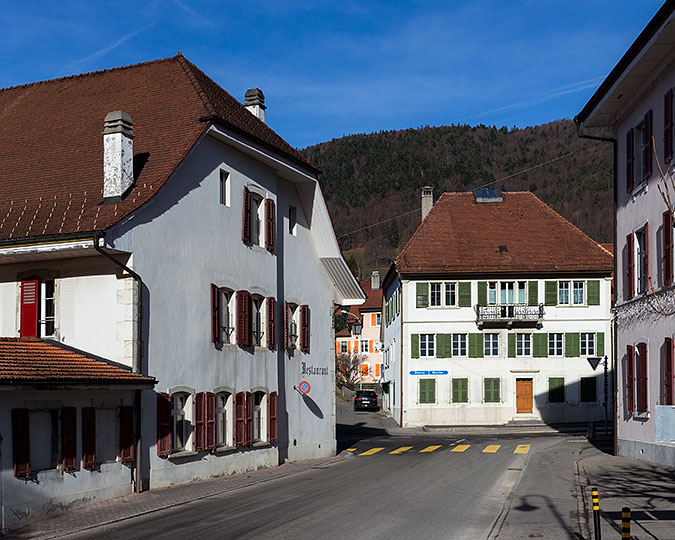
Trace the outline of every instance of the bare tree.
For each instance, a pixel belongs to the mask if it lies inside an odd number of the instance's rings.
[[[350,353],[341,353],[336,356],[336,374],[339,380],[346,383],[355,384],[359,379],[359,370],[363,359],[361,355]]]

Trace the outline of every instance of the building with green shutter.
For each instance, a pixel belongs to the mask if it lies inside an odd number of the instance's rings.
[[[557,423],[597,420],[604,418],[604,382],[602,368],[595,371],[587,359],[611,354],[610,306],[611,302],[612,254],[530,193],[478,190],[465,193],[444,193],[430,210],[383,280],[384,306],[383,334],[385,398],[382,406],[401,426],[502,424],[529,419]]]

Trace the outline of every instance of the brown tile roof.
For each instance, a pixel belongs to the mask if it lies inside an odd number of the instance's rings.
[[[156,381],[152,378],[143,376],[115,366],[81,352],[66,348],[56,343],[36,338],[0,338],[0,384],[36,383],[119,384],[152,385]]]
[[[531,193],[527,192],[503,192],[503,202],[476,203],[473,192],[443,193],[396,259],[397,270],[403,274],[428,273],[546,273],[591,272],[610,274],[613,267],[612,254],[605,249]],[[500,251],[499,246],[506,246],[506,251]]]
[[[128,66],[8,88],[0,90],[0,240],[102,230],[111,226],[152,198],[157,193],[211,122],[222,123],[267,148],[316,171],[295,149],[195,66],[180,54],[174,57]],[[103,144],[101,132],[106,113],[123,109],[133,120],[135,155],[147,155],[147,161],[137,178],[135,188],[125,200],[117,204],[101,205],[103,188]]]
[[[380,288],[373,290],[370,281],[363,281],[359,283],[366,295],[366,300],[361,306],[355,306],[359,312],[365,312],[382,311],[382,289]]]
[[[339,331],[334,335],[337,337],[351,337],[351,333],[348,327],[346,327]]]

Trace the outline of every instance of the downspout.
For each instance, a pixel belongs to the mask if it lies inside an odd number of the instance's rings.
[[[135,280],[138,292],[137,305],[136,343],[137,345],[135,353],[132,360],[132,371],[141,375],[142,367],[142,344],[143,282],[140,276],[123,263],[101,248],[99,244],[99,240],[104,237],[104,233],[94,231],[93,242],[94,249],[117,266],[123,269],[128,275],[123,277],[131,277]],[[141,416],[142,409],[141,404],[142,390],[135,390],[134,397],[135,419],[135,468],[134,491],[139,494],[142,490],[141,481],[141,431],[142,427]]]
[[[581,134],[581,123],[578,117],[574,117],[574,122],[576,126],[577,136],[580,138],[612,143],[613,147],[613,230],[614,234],[613,249],[613,276],[612,285],[615,289],[618,276],[616,227],[617,227],[618,182],[618,142],[616,138]],[[618,356],[617,335],[617,322],[616,317],[612,317],[612,328],[611,332],[613,340],[612,349],[612,383],[613,401],[612,399],[614,433],[613,434],[613,455],[617,456],[618,444],[617,407],[618,399],[617,376],[617,360]],[[614,290],[614,299],[612,302],[612,308],[614,308],[617,294]]]

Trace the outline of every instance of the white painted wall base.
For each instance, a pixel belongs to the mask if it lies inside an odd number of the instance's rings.
[[[630,458],[659,464],[671,467],[675,467],[675,444],[663,444],[623,439],[618,439],[618,455]]]

